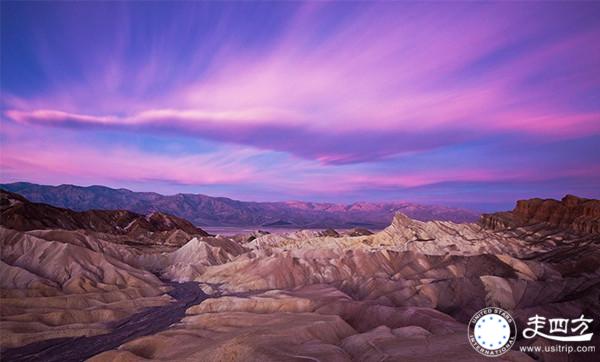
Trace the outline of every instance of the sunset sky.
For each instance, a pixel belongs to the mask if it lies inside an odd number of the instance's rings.
[[[400,200],[491,210],[511,208],[517,198],[560,197],[567,193],[600,199],[600,2],[420,3],[379,3],[155,2],[59,3],[2,1],[1,78],[0,182],[26,181],[45,184],[103,185],[169,194],[189,192],[251,200],[302,200],[338,202]]]

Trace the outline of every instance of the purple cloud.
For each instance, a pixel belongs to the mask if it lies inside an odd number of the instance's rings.
[[[370,197],[369,190],[398,186],[403,188],[457,182],[541,181],[559,176],[536,165],[552,165],[567,177],[593,179],[600,171],[591,166],[585,171],[577,159],[598,160],[562,148],[550,157],[536,148],[568,141],[583,143],[600,135],[600,48],[593,45],[600,36],[600,5],[592,3],[422,4],[399,3],[353,4],[306,3],[282,4],[267,8],[259,4],[37,4],[8,5],[3,18],[3,77],[2,124],[6,130],[2,161],[13,178],[42,179],[56,170],[88,179],[101,178],[79,155],[84,155],[121,180],[165,178],[167,182],[204,185],[265,184],[283,194],[308,195],[340,191]],[[148,140],[167,136],[185,144],[192,138],[214,143],[214,155],[152,154],[131,144],[118,147],[101,137],[115,132],[124,138]],[[504,137],[520,152],[518,157],[502,149],[490,153],[489,141]],[[7,135],[14,130],[22,135],[33,129],[27,149],[18,149],[22,138]],[[215,161],[229,153],[244,154],[225,166]],[[74,139],[61,143],[50,138],[67,131]],[[158,164],[165,172],[144,168],[142,164]],[[331,177],[340,180],[333,189],[324,186]],[[52,153],[45,155],[35,144],[45,144]],[[111,155],[110,161],[102,161],[102,155]]]

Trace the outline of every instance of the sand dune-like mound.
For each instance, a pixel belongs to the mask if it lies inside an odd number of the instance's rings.
[[[108,289],[112,290],[121,286],[127,286],[150,289],[155,286],[161,284],[159,280],[149,272],[137,269],[110,256],[76,245],[54,241],[49,241],[25,234],[21,234],[21,239],[12,239],[8,242],[2,242],[2,249],[0,253],[3,261],[13,266],[22,268],[30,272],[55,282],[65,292],[75,293]]]
[[[149,272],[135,268],[107,254],[71,243],[52,241],[25,233],[4,229],[0,231],[1,240],[0,263],[1,274],[0,283],[2,299],[1,307],[2,347],[13,347],[43,339],[107,333],[106,322],[122,318],[146,307],[166,304],[172,299],[164,294],[166,288],[162,282]]]
[[[118,350],[106,352],[95,357],[91,361],[152,359],[151,360],[177,359],[282,361],[303,360],[353,361],[358,360],[399,360],[422,361],[433,358],[441,359],[450,356],[463,360],[480,360],[465,340],[466,327],[449,316],[432,309],[415,307],[405,308],[384,307],[364,302],[356,301],[333,287],[322,285],[316,285],[289,291],[272,291],[244,297],[226,297],[208,300],[197,306],[188,309],[188,317],[168,330],[151,337],[141,338],[123,345]],[[506,361],[531,361],[527,355],[512,352],[499,359]]]
[[[511,310],[554,303],[567,299],[577,303],[583,310],[600,311],[600,306],[595,289],[599,284],[598,274],[579,278],[568,278],[551,266],[535,261],[523,261],[507,256],[480,255],[476,256],[438,256],[407,252],[384,251],[370,252],[356,250],[339,254],[331,253],[327,255],[306,252],[302,255],[291,251],[252,257],[241,257],[229,263],[207,267],[195,280],[203,283],[218,284],[223,289],[233,293],[277,289],[290,289],[313,284],[332,284],[356,300],[368,300],[387,306],[421,306],[433,308],[450,314],[464,322],[475,312],[487,305],[501,306]]]

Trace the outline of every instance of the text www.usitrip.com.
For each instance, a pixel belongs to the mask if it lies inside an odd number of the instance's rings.
[[[586,345],[578,346],[568,345],[556,345],[534,346],[520,346],[519,349],[521,352],[546,353],[568,353],[566,354],[574,353],[595,352],[595,345]]]

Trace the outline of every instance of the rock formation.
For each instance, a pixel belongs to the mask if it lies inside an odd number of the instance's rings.
[[[566,195],[563,199],[559,201],[551,199],[540,199],[538,198],[518,201],[516,206],[512,212],[506,212],[482,215],[481,222],[484,226],[496,230],[529,226],[533,224],[545,223],[547,228],[554,228],[562,230],[568,230],[574,233],[583,234],[600,234],[600,201],[582,198],[571,195]]]
[[[0,217],[2,225],[11,229],[25,231],[47,229],[80,230],[117,235],[126,235],[133,239],[144,239],[157,232],[156,240],[160,240],[162,244],[181,246],[181,241],[187,242],[191,235],[208,236],[209,234],[185,220],[174,216],[156,212],[146,215],[142,215],[124,210],[94,210],[79,212],[43,204],[30,202],[22,196],[2,190],[0,190]]]
[[[144,308],[168,303],[172,299],[165,294],[166,286],[155,276],[148,271],[136,268],[106,253],[77,244],[77,235],[73,235],[73,243],[46,239],[27,233],[0,227],[0,275],[2,327],[1,344],[3,348],[14,347],[39,340],[53,338],[100,334],[109,332],[104,323],[122,318]]]
[[[32,353],[47,346],[30,342],[53,343],[52,337],[97,336],[66,341],[72,354],[77,352],[78,345],[102,335],[111,336],[118,324],[121,330],[140,312],[149,324],[156,310],[168,310],[172,304],[186,309],[177,322],[105,348],[95,355],[77,355],[96,361],[133,360],[279,361],[284,360],[379,361],[384,360],[420,361],[443,360],[479,361],[482,357],[467,344],[467,324],[473,313],[486,306],[498,306],[511,312],[521,330],[532,314],[565,318],[584,316],[600,321],[600,236],[597,230],[597,201],[568,197],[560,201],[530,200],[518,203],[514,211],[484,216],[480,223],[459,224],[447,221],[417,221],[398,213],[389,226],[380,232],[315,230],[280,233],[255,232],[234,237],[190,235],[184,230],[187,224],[157,216],[144,217],[143,230],[169,225],[190,239],[176,247],[126,243],[130,237],[119,228],[99,228],[100,221],[86,224],[72,211],[61,209],[51,218],[43,205],[24,206],[27,202],[9,195],[3,203],[3,211],[17,206],[1,230],[2,348],[10,356],[31,357]],[[183,306],[174,301],[178,296],[167,281],[195,283],[210,297]],[[557,360],[555,354],[542,353],[527,355],[515,348],[497,359],[505,361]],[[569,354],[569,361],[586,360],[590,354]],[[600,350],[598,323],[593,325],[595,347]],[[62,358],[57,348],[51,354],[41,355],[55,361]],[[119,225],[120,218],[101,218],[109,225]],[[23,225],[43,225],[42,230],[31,230]],[[520,338],[518,345],[538,342]]]

